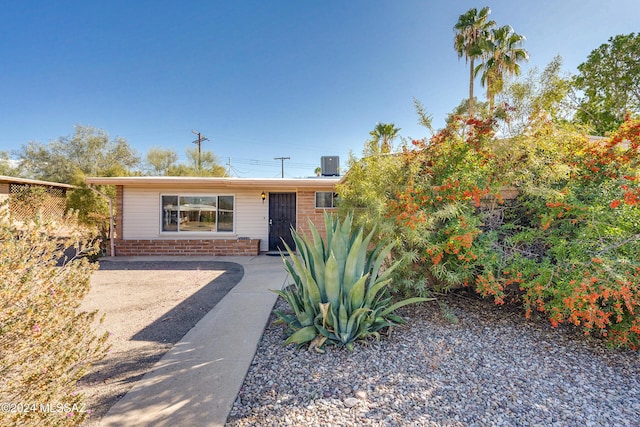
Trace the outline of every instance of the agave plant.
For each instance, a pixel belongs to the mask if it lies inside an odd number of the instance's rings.
[[[352,233],[352,214],[348,215],[342,223],[335,217],[325,213],[326,243],[313,223],[309,222],[311,236],[304,236],[292,229],[292,235],[297,247],[297,253],[284,243],[290,257],[282,256],[285,266],[293,281],[290,287],[276,291],[291,307],[293,314],[275,310],[280,322],[286,323],[291,334],[284,343],[307,344],[321,352],[325,343],[343,345],[352,351],[354,341],[372,336],[380,339],[380,329],[404,322],[401,318],[392,312],[407,304],[431,300],[427,298],[414,297],[392,304],[387,287],[391,281],[390,275],[398,265],[398,261],[381,272],[383,263],[394,245],[380,245],[372,250],[368,250],[374,231],[365,236],[362,227]]]

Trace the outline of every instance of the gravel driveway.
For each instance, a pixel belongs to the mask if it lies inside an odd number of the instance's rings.
[[[91,290],[83,302],[82,310],[97,310],[105,314],[105,322],[98,327],[100,332],[109,331],[111,350],[105,358],[93,367],[93,371],[80,382],[79,388],[87,397],[87,408],[91,408],[92,413],[85,426],[96,426],[103,415],[177,342],[239,282],[244,273],[243,267],[236,263],[215,261],[101,261],[100,269],[91,277]]]

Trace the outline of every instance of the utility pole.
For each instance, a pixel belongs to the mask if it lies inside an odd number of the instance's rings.
[[[284,160],[290,160],[290,157],[277,157],[273,159],[276,160],[281,160],[281,177],[284,178]]]
[[[198,157],[197,166],[199,172],[201,169],[201,146],[202,142],[206,141],[210,140],[209,139],[201,135],[201,133],[194,130],[192,130],[192,134],[193,132],[199,138],[195,141],[193,141],[193,143],[198,145]]]

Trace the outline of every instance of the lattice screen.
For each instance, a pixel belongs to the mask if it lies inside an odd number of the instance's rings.
[[[43,217],[60,219],[64,215],[66,203],[66,189],[54,187],[11,183],[9,189],[9,213],[10,217],[13,221],[24,222],[28,222],[40,213]]]

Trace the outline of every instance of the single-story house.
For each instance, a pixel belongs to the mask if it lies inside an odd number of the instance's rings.
[[[18,222],[24,222],[32,220],[38,213],[50,218],[58,219],[63,217],[66,209],[66,194],[68,190],[77,188],[71,185],[53,182],[0,175],[0,215],[8,216],[12,220]]]
[[[308,178],[245,178],[223,177],[88,177],[85,182],[90,185],[111,185],[116,187],[115,255],[256,255],[262,252],[283,250],[282,240],[286,241],[291,247],[295,247],[290,232],[291,227],[303,233],[310,219],[320,231],[324,231],[323,212],[335,208],[335,188],[342,178],[335,176],[323,176]]]

